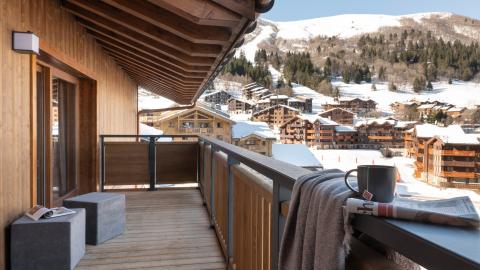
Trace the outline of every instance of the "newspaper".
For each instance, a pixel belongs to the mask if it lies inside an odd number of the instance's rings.
[[[45,218],[45,219],[68,215],[73,214],[76,212],[72,210],[64,207],[48,208],[45,207],[40,205],[36,205],[30,209],[25,213],[25,215],[35,221],[39,220],[41,218]]]
[[[397,198],[391,203],[381,203],[352,198],[347,199],[346,205],[346,209],[348,213],[362,214],[410,220],[422,222],[465,227],[472,227],[476,228],[480,227],[480,218],[474,206],[469,197],[465,196],[448,199],[421,201],[401,198]]]

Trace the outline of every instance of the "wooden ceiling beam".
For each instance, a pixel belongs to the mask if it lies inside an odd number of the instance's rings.
[[[201,78],[193,78],[183,79],[176,77],[169,73],[161,72],[154,68],[134,59],[128,58],[127,56],[107,50],[108,49],[104,48],[114,59],[121,61],[150,73],[151,74],[156,75],[178,85],[185,86],[195,85],[196,86],[200,84],[204,80]]]
[[[171,87],[156,83],[142,77],[137,74],[125,69],[125,73],[126,71],[130,77],[138,83],[141,84],[147,84],[152,87],[154,87],[157,89],[162,89],[163,92],[178,96],[184,98],[185,98],[185,93],[179,91],[171,88]]]
[[[178,15],[200,25],[208,25],[223,26],[232,28],[238,26],[238,22],[242,17],[238,14],[226,9],[219,5],[210,1],[200,0],[177,1],[165,0],[147,0],[150,2],[158,6],[164,7]]]
[[[204,78],[207,74],[207,72],[188,72],[177,69],[179,68],[174,69],[170,68],[166,69],[164,65],[160,65],[156,62],[147,57],[145,57],[139,54],[135,54],[120,48],[113,46],[109,45],[109,44],[99,40],[96,40],[107,50],[116,53],[130,59],[134,59],[140,62],[150,65],[157,70],[166,73],[170,73],[173,75],[177,74],[181,80],[185,80],[189,78]]]
[[[224,8],[241,15],[242,16],[250,20],[254,20],[256,19],[255,8],[255,1],[253,0],[208,0],[206,1],[211,1],[216,3]]]
[[[171,92],[164,88],[153,85],[148,82],[142,81],[139,79],[139,85],[144,88],[154,93],[172,100],[180,104],[191,104],[190,100],[189,98],[182,95],[174,94],[171,93]],[[138,80],[134,77],[132,77],[133,80]]]
[[[86,13],[90,13],[97,18],[101,17],[120,26],[119,29],[127,28],[157,41],[165,45],[169,46],[192,56],[208,56],[215,57],[222,52],[223,47],[221,45],[194,43],[186,40],[147,22],[133,15],[123,11],[97,0],[65,0],[67,4],[75,5]]]
[[[127,69],[140,76],[157,83],[160,84],[167,86],[178,90],[191,92],[192,91],[196,91],[198,88],[198,86],[182,86],[177,84],[173,84],[170,82],[158,77],[156,74],[153,74],[149,72],[145,72],[145,71],[133,66],[119,60],[116,60],[119,65],[125,69]]]
[[[159,52],[159,53],[180,61],[186,64],[205,65],[211,66],[216,59],[213,57],[204,57],[192,56],[158,42],[152,39],[142,35],[137,32],[125,28],[121,30],[118,29],[116,24],[97,16],[92,15],[83,11],[75,6],[68,3],[63,4],[69,11],[71,13],[77,16],[79,23],[88,29],[108,35],[118,40],[120,39],[128,42],[132,42],[132,44],[139,43],[144,46]]]
[[[161,83],[162,83],[171,87],[182,89],[198,89],[199,85],[182,85],[177,82],[172,81],[162,77],[161,75],[157,74],[154,72],[149,70],[145,70],[144,68],[133,65],[129,62],[121,59],[118,59],[114,57],[114,58],[118,64],[125,68],[127,68],[143,76],[148,79]]]
[[[229,29],[225,27],[207,26],[202,26],[192,22],[158,5],[156,5],[144,0],[102,0],[108,4],[133,15],[158,27],[165,29],[170,32],[183,38],[195,43],[214,44],[218,44],[222,45],[229,41],[231,36],[231,33]]]
[[[137,43],[118,41],[117,39],[89,29],[86,31],[99,41],[102,41],[110,45],[122,50],[131,52],[131,53],[140,55],[143,57],[147,57],[158,62],[162,62],[165,68],[169,69],[173,68],[177,68],[187,72],[207,72],[210,70],[210,66],[205,66],[187,65],[165,55],[159,55],[157,51],[152,50],[149,48]]]

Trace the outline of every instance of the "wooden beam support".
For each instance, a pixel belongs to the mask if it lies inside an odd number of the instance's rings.
[[[200,25],[208,25],[223,26],[233,28],[238,26],[238,21],[242,18],[239,14],[235,13],[228,9],[226,9],[219,5],[210,1],[200,0],[177,1],[165,0],[147,0],[150,2],[168,9],[178,15]]]
[[[133,15],[118,9],[102,2],[94,0],[66,0],[66,5],[68,6],[73,5],[82,10],[83,14],[97,19],[97,22],[101,21],[103,22],[108,21],[117,24],[117,28],[122,30],[126,28],[137,32],[158,42],[176,49],[192,56],[208,56],[215,57],[219,55],[223,48],[221,45],[215,45],[194,43],[179,37],[165,30],[140,19]]]
[[[195,57],[188,55],[147,38],[133,31],[126,30],[122,32],[116,29],[103,27],[85,19],[78,17],[77,19],[79,23],[89,30],[109,37],[126,45],[130,44],[140,49],[144,48],[148,48],[159,56],[165,58],[165,60],[174,59],[188,65],[205,66],[211,66],[216,59],[212,57]]]
[[[162,6],[158,5],[142,0],[103,0],[108,4],[133,15],[156,26],[164,29],[176,35],[195,43],[214,44],[224,44],[230,40],[231,34],[229,28],[212,26],[202,26],[192,22],[166,9]]]
[[[199,81],[183,81],[175,79],[173,79],[169,76],[166,76],[149,67],[137,62],[131,61],[127,59],[120,57],[113,53],[107,51],[117,62],[122,63],[139,71],[141,71],[154,77],[166,82],[172,83],[174,85],[184,87],[198,87],[202,81],[200,80],[202,79],[195,79]]]
[[[168,69],[173,68],[177,68],[187,72],[207,72],[211,69],[209,65],[200,66],[196,65],[187,65],[165,55],[160,54],[156,51],[153,50],[138,43],[124,42],[119,41],[116,39],[98,32],[92,31],[94,30],[87,29],[87,32],[93,36],[98,40],[108,44],[116,48],[146,57],[153,60],[157,62],[162,62],[164,67]]]
[[[143,55],[139,54],[132,53],[126,50],[112,46],[102,41],[97,40],[104,48],[106,50],[119,55],[127,59],[132,59],[139,62],[146,64],[152,67],[152,69],[157,70],[160,72],[174,75],[178,75],[178,79],[184,80],[188,80],[188,78],[198,78],[203,79],[207,74],[207,72],[187,72],[180,70],[176,67],[174,71],[170,69],[166,69],[163,65],[159,65],[158,63]]]

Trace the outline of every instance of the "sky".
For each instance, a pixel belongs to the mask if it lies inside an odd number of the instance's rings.
[[[267,13],[261,16],[270,20],[277,21],[288,21],[308,19],[343,14],[375,14],[398,15],[427,12],[450,12],[473,18],[480,19],[480,0],[276,0],[273,8]]]

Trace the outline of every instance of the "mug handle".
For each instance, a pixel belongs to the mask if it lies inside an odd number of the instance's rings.
[[[348,180],[349,175],[354,172],[359,170],[355,169],[351,169],[353,170],[349,170],[345,175],[344,180],[347,187],[352,191],[358,195],[359,193],[359,191],[354,189],[349,183]]]

